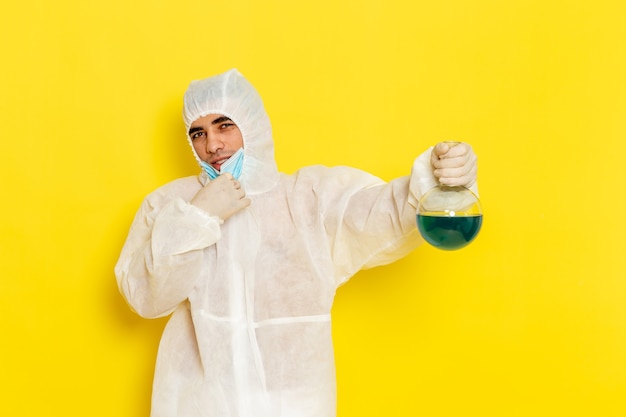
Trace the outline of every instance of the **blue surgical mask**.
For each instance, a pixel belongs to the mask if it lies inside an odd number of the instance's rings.
[[[220,168],[220,171],[218,171],[205,161],[201,161],[200,164],[203,169],[211,179],[215,179],[220,175],[224,173],[229,172],[235,179],[239,179],[241,175],[243,166],[243,161],[244,157],[243,148],[241,148],[233,154]]]

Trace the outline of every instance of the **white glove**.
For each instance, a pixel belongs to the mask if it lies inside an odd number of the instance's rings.
[[[475,184],[477,175],[477,157],[472,148],[469,144],[460,142],[441,142],[434,147],[431,153],[431,164],[433,168],[433,174],[440,184],[451,186],[463,186],[468,188]]]
[[[202,209],[212,216],[216,216],[224,221],[250,205],[250,199],[245,198],[245,193],[242,189],[240,183],[232,177],[231,173],[226,173],[208,182],[194,197],[190,203]]]

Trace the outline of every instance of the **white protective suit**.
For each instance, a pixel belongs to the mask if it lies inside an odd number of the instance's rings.
[[[422,242],[416,227],[416,203],[420,195],[436,183],[430,168],[430,149],[415,160],[411,175],[387,183],[365,172],[347,167],[310,166],[289,175],[279,173],[275,164],[270,122],[257,91],[234,69],[223,74],[191,83],[184,100],[184,117],[187,128],[195,119],[208,114],[223,114],[232,119],[243,135],[245,156],[241,184],[252,204],[224,222],[188,203],[208,180],[207,174],[175,180],[154,191],[144,201],[135,218],[115,269],[120,291],[133,309],[142,317],[153,318],[170,315],[160,343],[153,385],[152,417],[331,417],[336,415],[335,375],[330,314],[336,290],[360,269],[392,262],[406,255]]]

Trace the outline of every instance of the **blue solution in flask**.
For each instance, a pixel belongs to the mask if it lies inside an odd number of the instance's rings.
[[[463,248],[473,241],[481,229],[483,218],[481,205],[477,196],[467,187],[438,185],[430,190],[420,199],[416,217],[418,229],[424,240],[436,248],[444,250],[454,250]]]
[[[456,250],[464,247],[474,240],[480,230],[482,223],[482,214],[467,214],[457,215],[453,212],[437,214],[434,213],[424,214],[417,213],[417,223],[418,229],[423,238],[430,244],[435,247],[444,250]]]

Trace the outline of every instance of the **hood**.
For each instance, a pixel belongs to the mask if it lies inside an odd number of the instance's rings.
[[[243,137],[244,157],[242,174],[239,180],[248,195],[258,194],[273,188],[279,177],[274,155],[274,147],[270,120],[265,110],[260,96],[252,85],[234,68],[224,73],[201,80],[195,80],[191,82],[184,96],[183,113],[187,139],[196,159],[200,164],[200,159],[194,149],[188,134],[190,126],[198,118],[211,114],[219,114],[229,117],[238,127]],[[209,177],[203,172],[200,180],[205,184]]]

